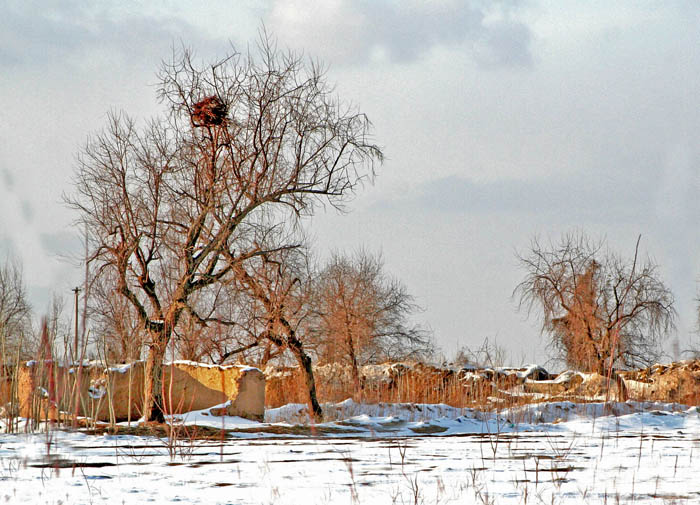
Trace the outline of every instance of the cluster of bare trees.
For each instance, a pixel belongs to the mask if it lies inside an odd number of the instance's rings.
[[[417,306],[402,284],[385,273],[381,257],[363,252],[348,256],[337,254],[320,267],[313,259],[299,226],[321,202],[340,209],[362,180],[371,177],[384,155],[371,138],[371,125],[366,116],[338,99],[316,63],[277,48],[275,41],[263,33],[257,46],[246,53],[234,53],[210,65],[199,65],[187,49],[173,55],[172,60],[163,64],[159,74],[158,94],[166,113],[141,125],[125,114],[111,114],[104,130],[90,138],[81,152],[75,176],[76,194],[68,199],[86,233],[92,272],[92,315],[110,358],[127,360],[146,355],[145,418],[162,419],[162,363],[167,354],[217,363],[243,358],[261,365],[275,359],[294,359],[304,371],[313,413],[322,413],[315,396],[312,361],[343,361],[352,364],[356,386],[362,387],[359,367],[368,362],[425,355],[431,351],[428,331],[409,322]],[[543,328],[571,366],[601,371],[612,366],[646,364],[657,355],[659,338],[674,324],[673,295],[658,279],[655,265],[649,261],[626,261],[581,236],[570,236],[547,249],[535,241],[529,253],[519,258],[527,274],[515,291],[523,307],[542,310]]]
[[[35,320],[35,315],[28,299],[27,289],[24,281],[23,268],[20,260],[8,255],[0,266],[0,375],[12,375],[20,363],[39,358],[64,360],[70,361],[75,354],[73,336],[64,313],[64,298],[54,292],[40,322]]]
[[[312,214],[319,201],[340,208],[361,180],[373,176],[375,163],[382,161],[382,151],[371,141],[370,124],[365,115],[338,100],[326,82],[321,67],[295,54],[279,50],[272,39],[263,34],[255,52],[235,53],[211,65],[199,66],[186,49],[160,68],[158,91],[167,113],[140,126],[126,114],[112,114],[104,131],[89,139],[81,153],[75,177],[76,195],[69,199],[87,233],[91,264],[95,273],[96,314],[103,329],[122,338],[111,346],[111,352],[130,359],[141,345],[146,346],[146,418],[162,418],[161,378],[163,358],[178,345],[184,356],[222,361],[240,353],[256,353],[260,362],[287,353],[305,369],[314,413],[321,414],[314,392],[311,356],[331,353],[326,337],[342,342],[354,365],[398,351],[391,343],[408,342],[411,349],[426,346],[426,333],[403,325],[403,320],[414,308],[412,300],[398,283],[385,279],[380,262],[370,258],[354,272],[347,272],[348,290],[374,296],[380,305],[370,308],[366,299],[344,300],[344,315],[318,289],[333,297],[332,279],[342,262],[339,257],[321,276],[325,285],[320,289],[298,226],[300,217]],[[344,327],[339,326],[340,318],[351,319]]]

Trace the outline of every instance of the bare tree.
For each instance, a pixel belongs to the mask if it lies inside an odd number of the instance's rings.
[[[146,419],[162,419],[162,363],[169,343],[184,312],[201,321],[207,320],[191,302],[196,292],[215,292],[221,284],[230,282],[236,271],[255,258],[289,246],[266,241],[271,229],[282,226],[293,228],[300,216],[312,214],[315,204],[322,200],[339,207],[363,177],[373,173],[374,163],[382,160],[382,152],[370,140],[370,124],[365,116],[340,102],[326,82],[321,68],[298,55],[280,50],[264,32],[256,50],[245,54],[235,53],[213,64],[199,67],[186,49],[163,65],[159,77],[159,95],[166,107],[167,116],[152,120],[140,131],[133,120],[123,114],[111,114],[105,131],[90,139],[80,155],[75,180],[78,195],[67,200],[79,213],[91,242],[90,261],[98,275],[115,275],[117,291],[133,306],[147,334],[145,407]]]
[[[352,366],[354,380],[357,388],[362,386],[358,367],[368,363],[425,356],[431,353],[432,347],[429,333],[423,328],[410,322],[410,316],[420,309],[402,283],[385,272],[382,257],[361,250],[350,257],[335,253],[318,276],[318,281],[314,289],[314,309],[318,319],[318,353],[323,361],[346,362]]]
[[[238,290],[245,290],[249,297],[248,316],[244,321],[253,343],[262,344],[265,350],[264,361],[268,360],[272,351],[271,343],[277,351],[289,352],[297,363],[303,374],[311,412],[314,418],[321,419],[322,411],[317,398],[311,355],[308,351],[309,334],[312,326],[310,299],[313,292],[307,250],[300,245],[256,257],[253,261],[235,266],[237,285]]]
[[[678,354],[689,359],[697,360],[700,359],[700,305],[698,305],[697,320],[697,325],[694,332],[695,340],[687,343],[688,347],[679,352]],[[695,301],[700,303],[700,297]]]
[[[676,314],[673,305],[673,295],[659,278],[656,264],[650,260],[642,261],[639,257],[639,239],[632,260],[626,260],[606,249],[604,242],[594,243],[582,234],[565,235],[559,243],[543,247],[536,238],[526,255],[518,256],[526,276],[513,292],[522,307],[530,311],[536,308],[542,311],[543,331],[551,336],[553,346],[563,357],[570,366],[603,374],[614,366],[634,367],[653,363],[660,353],[660,341],[673,327]]]
[[[74,341],[70,321],[64,314],[65,308],[65,298],[57,293],[53,293],[51,299],[48,309],[47,315],[43,319],[41,331],[46,329],[48,340],[58,345],[61,344],[61,347],[57,347],[54,351],[60,359],[71,363],[74,355]],[[45,322],[45,328],[43,326]]]
[[[27,300],[26,290],[23,279],[22,267],[17,261],[7,258],[0,267],[0,375],[2,374],[4,367],[10,365],[17,359],[30,357],[34,352],[35,343],[32,338],[31,331],[31,308]]]
[[[110,270],[104,270],[101,276],[95,279],[90,287],[91,293],[89,304],[90,317],[99,340],[96,344],[100,351],[108,361],[128,363],[141,358],[144,347],[146,336],[143,323],[139,318],[137,311],[131,303],[115,289],[117,279]]]
[[[452,362],[457,365],[464,366],[470,366],[478,368],[499,368],[505,366],[507,352],[505,348],[497,344],[494,338],[492,343],[487,337],[479,347],[471,348],[467,346],[461,347],[457,352]]]

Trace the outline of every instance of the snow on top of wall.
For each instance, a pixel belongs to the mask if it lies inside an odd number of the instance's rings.
[[[169,362],[164,362],[163,366],[181,365],[205,368],[216,368],[223,370],[234,368],[238,368],[245,372],[257,370],[257,371],[261,371],[257,368],[246,365],[219,365],[202,363],[186,360],[177,360]],[[139,363],[144,363],[143,359],[131,363],[119,364],[115,364],[105,369],[108,372],[115,372],[123,374],[127,373],[132,367]]]
[[[187,360],[175,360],[175,361],[164,363],[164,366],[177,365],[182,365],[198,367],[203,368],[217,368],[223,370],[234,368],[239,368],[242,372],[254,371],[258,371],[263,372],[258,368],[252,366],[235,364],[229,365],[221,365],[201,363]]]
[[[117,372],[122,374],[126,374],[132,367],[135,363],[139,363],[137,362],[133,363],[123,364],[117,364],[112,366],[105,369],[106,372]]]

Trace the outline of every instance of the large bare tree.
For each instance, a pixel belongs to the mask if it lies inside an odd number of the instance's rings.
[[[339,207],[363,177],[370,175],[383,154],[370,138],[371,126],[366,116],[338,100],[319,65],[278,49],[275,42],[263,32],[256,47],[244,54],[236,52],[212,65],[199,65],[185,49],[161,67],[158,91],[167,113],[140,128],[126,114],[111,114],[105,130],[89,139],[80,155],[75,177],[77,195],[68,199],[88,231],[91,249],[89,258],[98,275],[109,270],[117,278],[116,289],[133,306],[147,334],[145,413],[147,419],[162,419],[162,365],[169,342],[184,312],[204,321],[191,301],[196,293],[216,291],[222,283],[228,283],[246,262],[292,245],[267,241],[270,230],[282,226],[292,229],[300,216],[311,214],[316,203],[322,200]]]
[[[659,357],[661,341],[674,326],[675,315],[673,295],[660,279],[657,265],[649,259],[643,260],[639,257],[639,239],[636,245],[633,257],[628,261],[606,249],[604,242],[593,242],[583,233],[565,235],[559,242],[543,246],[537,239],[533,240],[529,251],[518,258],[526,275],[513,292],[522,307],[529,311],[536,309],[542,313],[543,331],[550,335],[552,344],[570,366],[603,374],[615,367],[631,367],[651,364]]]

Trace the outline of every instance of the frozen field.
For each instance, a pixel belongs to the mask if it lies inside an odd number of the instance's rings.
[[[499,417],[437,405],[365,406],[345,402],[336,406],[338,421],[312,427],[297,427],[283,423],[255,423],[234,418],[212,420],[201,414],[192,414],[187,421],[246,430],[229,433],[224,441],[170,441],[156,437],[95,435],[57,431],[27,435],[0,435],[0,503],[91,503],[130,504],[134,503],[347,504],[548,503],[700,503],[700,411],[672,404],[590,404],[583,406],[566,403],[549,404],[503,412]],[[267,413],[270,418],[290,415],[300,407],[292,406]]]

